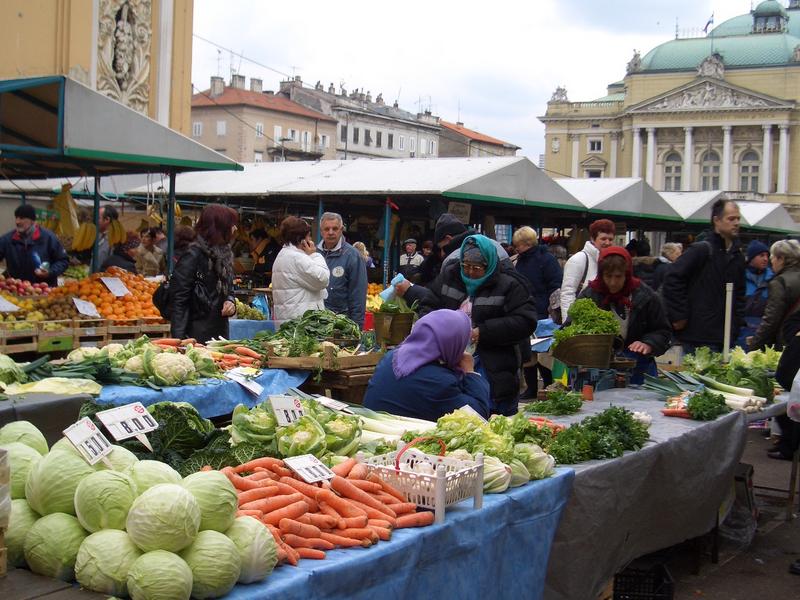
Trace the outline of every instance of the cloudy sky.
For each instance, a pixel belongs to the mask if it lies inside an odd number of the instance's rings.
[[[359,87],[413,112],[428,108],[442,118],[521,146],[521,153],[536,161],[543,150],[544,127],[536,117],[545,114],[546,104],[557,85],[566,86],[570,100],[591,100],[605,95],[607,84],[621,79],[635,48],[645,53],[658,44],[674,38],[676,25],[683,35],[698,36],[713,12],[715,25],[751,9],[751,0],[681,0],[661,1],[621,0],[494,0],[490,2],[470,0],[406,0],[387,4],[362,0],[285,2],[258,0],[195,0],[192,81],[197,89],[208,89],[210,76],[219,74],[230,80],[231,67],[243,75],[263,78],[265,89],[277,89],[280,80],[299,74],[305,83],[343,84],[349,92]],[[245,57],[233,56],[218,45]]]

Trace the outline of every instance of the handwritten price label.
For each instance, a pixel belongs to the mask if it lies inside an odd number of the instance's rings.
[[[304,412],[300,401],[298,398],[290,396],[270,396],[269,399],[278,424],[280,426],[287,426],[304,416]]]
[[[101,316],[97,310],[96,306],[91,301],[85,301],[75,297],[73,297],[73,302],[75,306],[79,313],[88,316],[92,317],[101,318]]]
[[[113,449],[111,444],[103,434],[88,417],[84,417],[63,431],[64,436],[74,445],[84,459],[92,466],[101,460],[110,467],[110,462],[105,458]]]
[[[131,294],[129,290],[122,281],[122,280],[116,277],[101,277],[102,281],[112,294],[117,297],[122,297]]]
[[[117,441],[128,439],[134,437],[142,443],[152,451],[151,445],[144,435],[158,428],[158,423],[140,401],[115,408],[98,412],[97,416],[106,428]]]
[[[313,455],[308,454],[284,459],[284,463],[307,483],[312,483],[332,479],[335,474],[326,466],[322,463]]]

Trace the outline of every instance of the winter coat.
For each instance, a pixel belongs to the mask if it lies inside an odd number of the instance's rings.
[[[479,329],[477,354],[489,380],[494,413],[515,414],[517,406],[516,401],[519,390],[518,372],[522,358],[520,344],[524,341],[530,348],[529,339],[537,324],[537,312],[525,279],[511,267],[498,262],[497,270],[477,289],[472,305],[472,324]],[[405,299],[410,304],[417,300],[420,304],[420,316],[441,308],[457,310],[467,298],[466,288],[461,277],[460,261],[452,261],[445,264],[437,279],[426,288],[418,285],[413,286],[406,291]]]
[[[363,403],[364,407],[378,411],[386,411],[392,414],[434,421],[446,414],[467,405],[487,419],[490,413],[490,384],[478,374],[461,375],[435,361],[421,367],[411,374],[401,378],[395,376],[392,366],[392,358],[394,354],[393,349],[381,360],[369,382]]]
[[[565,264],[563,271],[563,277],[560,289],[560,296],[561,314],[566,318],[569,308],[583,288],[597,275],[597,264],[599,256],[599,250],[591,241],[587,241],[581,251],[571,256]]]
[[[782,325],[789,315],[796,312],[798,308],[797,304],[800,299],[800,265],[793,265],[783,269],[773,278],[768,283],[768,298],[763,317],[750,346],[751,350],[762,349],[766,346],[775,345],[782,347],[787,343],[782,330]]]
[[[344,315],[363,327],[366,309],[367,281],[366,265],[360,253],[342,238],[337,246],[330,250],[325,249],[322,241],[318,246],[320,252],[324,257],[330,272],[328,287],[328,295],[325,301],[325,307],[335,313]]]
[[[639,341],[651,346],[652,350],[650,356],[655,357],[660,356],[669,349],[671,342],[671,325],[669,321],[661,299],[647,284],[643,283],[634,290],[631,297],[631,305],[627,326],[627,333],[624,341],[626,350],[632,342]],[[608,310],[616,310],[617,307],[603,306],[603,295],[589,286],[578,297],[592,299],[598,307]]]
[[[560,287],[563,275],[562,270],[556,258],[548,252],[546,247],[537,245],[517,255],[516,267],[517,271],[528,279],[530,283],[532,296],[536,307],[538,319],[548,319],[548,307],[550,295]]]
[[[670,322],[674,323],[684,319],[688,321],[686,327],[675,334],[682,343],[698,346],[707,345],[721,347],[724,340],[726,282],[734,282],[733,313],[731,323],[731,340],[737,340],[739,330],[744,322],[745,288],[745,259],[737,239],[726,251],[723,239],[713,232],[706,240],[692,244],[670,267],[663,283],[662,293]]]
[[[275,261],[279,253],[282,249],[280,245],[273,241],[262,240],[258,247],[251,254],[254,263],[253,272],[267,274],[273,271]]]
[[[209,256],[194,242],[189,246],[176,265],[169,286],[169,295],[171,310],[171,336],[178,339],[194,338],[203,343],[217,336],[228,337],[228,318],[221,315],[222,308],[225,301],[233,301],[233,270],[231,264],[226,288],[228,292],[224,295],[217,291],[218,275]],[[209,302],[206,306],[195,291],[195,285],[205,288],[205,294]]]
[[[663,273],[665,268],[670,264],[667,258],[661,257],[642,256],[633,258],[633,268],[634,276],[638,278],[648,285],[653,290],[658,290],[663,280]]]
[[[752,267],[748,265],[745,271],[746,286],[745,299],[745,315],[748,317],[762,317],[765,310],[768,298],[768,288],[769,282],[775,275],[769,267],[760,273],[756,272]]]
[[[152,249],[148,249],[142,244],[137,250],[136,267],[137,271],[142,275],[146,277],[153,277],[164,273],[166,269],[165,255],[159,247],[154,245]]]
[[[102,271],[106,271],[111,267],[118,267],[132,273],[136,274],[137,272],[136,262],[128,255],[123,251],[117,251],[115,250],[104,262],[101,266]]]
[[[437,277],[441,270],[442,265],[453,260],[460,260],[460,251],[463,241],[469,236],[478,232],[471,228],[458,235],[454,236],[442,250],[440,255],[437,247],[427,258],[426,256],[419,268],[419,282],[424,285],[427,285]],[[509,258],[507,253],[500,243],[495,240],[491,240],[497,251],[499,262]]]
[[[308,255],[292,244],[288,244],[281,250],[272,266],[272,281],[274,309],[273,313],[275,320],[288,320],[301,315],[307,310],[324,310],[329,280],[329,270],[324,258],[318,253]]]
[[[28,236],[22,237],[15,229],[0,238],[0,260],[6,259],[7,272],[9,276],[35,283],[43,281],[52,286],[56,286],[58,276],[62,274],[68,266],[68,257],[61,243],[53,233],[46,229],[34,224],[33,229]],[[40,279],[33,273],[44,262],[49,262],[48,277],[44,280]]]

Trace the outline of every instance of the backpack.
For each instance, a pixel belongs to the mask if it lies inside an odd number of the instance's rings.
[[[153,293],[152,298],[153,305],[158,309],[164,319],[170,320],[169,299],[169,280],[165,278],[159,285]]]
[[[548,300],[548,313],[551,319],[557,324],[561,325],[563,322],[563,317],[561,309],[561,302],[560,298],[561,292],[561,287],[552,292]],[[580,251],[586,256],[586,260],[583,273],[581,279],[581,283],[576,293],[576,297],[582,291],[586,284],[585,279],[588,272],[588,267],[590,258],[585,251]]]

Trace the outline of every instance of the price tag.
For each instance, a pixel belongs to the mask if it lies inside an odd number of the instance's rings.
[[[248,367],[237,367],[226,372],[225,377],[238,383],[248,391],[257,397],[260,397],[264,390],[263,386],[253,379],[253,378],[262,372],[259,370]]]
[[[92,466],[101,460],[108,468],[113,468],[111,463],[106,457],[113,449],[111,444],[103,434],[88,417],[84,417],[63,431],[64,436],[74,445],[84,459]]]
[[[331,470],[311,454],[285,458],[284,463],[307,483],[313,483],[332,479],[335,475]]]
[[[285,426],[289,425],[305,415],[299,398],[288,396],[269,396],[269,400],[279,426]]]
[[[117,297],[122,297],[130,294],[130,291],[120,279],[116,277],[101,277],[102,281],[113,295]]]
[[[106,428],[117,441],[128,439],[134,437],[152,452],[153,449],[145,434],[158,428],[158,423],[140,401],[130,404],[103,411],[98,412],[97,416]]]
[[[73,297],[73,302],[78,312],[86,316],[94,317],[98,318],[102,318],[98,312],[96,307],[93,302],[82,300],[76,297]]]
[[[465,405],[461,407],[458,409],[469,414],[476,416],[481,419],[482,422],[487,423],[489,422],[481,415],[470,406],[469,405]]]
[[[324,396],[316,396],[314,399],[319,403],[328,408],[335,411],[342,412],[348,414],[355,414],[349,408],[347,404]]]
[[[0,296],[0,312],[15,312],[21,309],[20,307],[13,303]]]

